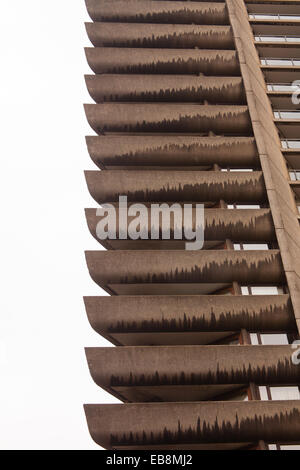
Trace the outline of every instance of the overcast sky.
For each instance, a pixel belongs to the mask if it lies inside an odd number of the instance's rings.
[[[84,216],[84,207],[96,207],[88,193],[83,175],[83,169],[95,169],[88,155],[85,144],[85,134],[93,134],[87,124],[83,109],[83,102],[92,102],[86,90],[83,75],[90,72],[85,60],[83,48],[89,44],[83,21],[89,21],[83,0],[53,0],[45,2],[38,0],[1,1],[0,11],[1,103],[1,269],[0,364],[1,371],[0,414],[0,449],[97,449],[88,432],[82,405],[86,403],[116,403],[115,399],[96,386],[89,374],[84,352],[84,346],[111,346],[92,330],[87,320],[82,300],[83,295],[105,295],[89,277],[84,258],[84,249],[99,249],[99,245],[88,233]]]

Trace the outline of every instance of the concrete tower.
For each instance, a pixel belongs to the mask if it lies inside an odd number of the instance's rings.
[[[230,0],[217,1],[85,0],[92,22],[86,24],[87,34],[94,47],[86,48],[87,60],[94,74],[85,77],[88,90],[95,103],[85,105],[87,118],[96,136],[87,137],[88,151],[98,169],[86,172],[87,185],[98,206],[107,202],[117,209],[116,237],[99,241],[97,229],[101,216],[96,207],[85,210],[90,233],[107,249],[85,253],[91,278],[111,296],[85,297],[86,310],[92,327],[117,347],[113,348],[87,348],[86,353],[91,374],[95,383],[125,403],[114,405],[89,404],[84,407],[91,436],[102,447],[108,449],[273,449],[290,448],[300,443],[300,354],[292,343],[300,337],[300,233],[299,222],[300,190],[300,86],[293,81],[300,77],[300,1]],[[193,251],[186,249],[187,236],[176,240],[171,226],[171,239],[163,239],[162,225],[155,240],[151,236],[151,204],[194,204],[204,204],[204,249]],[[126,239],[119,229],[119,196],[126,196],[129,204],[146,205],[146,217],[140,225],[143,239]],[[129,214],[128,225],[135,219]]]

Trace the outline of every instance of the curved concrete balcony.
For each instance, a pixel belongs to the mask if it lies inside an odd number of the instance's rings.
[[[147,23],[178,23],[187,24],[191,23],[208,24],[229,24],[228,14],[225,2],[214,3],[210,2],[178,1],[157,1],[139,0],[127,2],[129,0],[86,0],[87,9],[91,18],[95,21]]]
[[[271,213],[269,209],[250,209],[246,210],[240,209],[233,210],[223,209],[207,209],[204,213],[204,249],[212,249],[215,247],[224,247],[226,239],[233,240],[234,242],[241,241],[263,243],[276,241],[275,230]],[[189,241],[185,236],[183,220],[181,220],[181,232],[183,236],[182,240],[173,239],[175,230],[178,226],[174,227],[174,219],[169,216],[169,212],[167,212],[168,219],[170,223],[170,240],[164,240],[162,234],[163,233],[162,220],[159,221],[159,240],[151,240],[151,210],[147,207],[148,215],[148,219],[147,223],[140,222],[140,232],[149,234],[147,240],[121,240],[119,234],[119,210],[117,206],[116,211],[116,239],[102,240],[97,236],[97,229],[98,223],[102,220],[105,215],[101,216],[97,215],[97,209],[85,209],[88,227],[93,237],[107,249],[135,250],[158,249],[185,249],[185,243]],[[196,211],[194,207],[192,214],[193,220],[193,230],[196,231]],[[136,217],[128,215],[127,220],[127,228],[131,223]]]
[[[176,255],[171,251],[131,251],[86,251],[86,259],[91,278],[101,287],[109,293],[123,295],[169,295],[176,294],[181,295],[210,294],[231,286],[235,280],[243,285],[281,285],[284,281],[284,273],[279,250],[257,251],[231,251],[227,250],[217,251],[213,250],[205,251],[176,251]]]
[[[89,39],[95,47],[141,47],[145,48],[149,47],[168,48],[180,48],[193,49],[194,47],[202,49],[234,49],[234,42],[231,27],[227,26],[162,24],[116,23],[112,26],[109,22],[105,23],[86,23],[86,28]]]
[[[102,169],[150,169],[161,168],[168,169],[173,168],[200,169],[208,169],[216,163],[223,167],[251,168],[259,167],[259,162],[257,149],[254,137],[222,137],[218,136],[210,137],[188,136],[162,136],[154,135],[150,136],[128,135],[120,136],[111,135],[107,136],[87,136],[87,143],[89,154],[96,165]]]
[[[88,121],[90,125],[97,134],[109,132],[122,133],[162,133],[166,132],[173,133],[206,133],[213,132],[216,134],[248,135],[252,133],[252,128],[248,108],[247,106],[179,104],[157,103],[141,103],[137,104],[133,103],[126,104],[112,103],[107,104],[91,104],[85,105],[85,110]]]
[[[300,442],[300,401],[271,401],[267,402],[259,401],[237,402],[173,403],[156,403],[101,405],[85,405],[85,410],[90,433],[95,442],[106,449],[141,450],[145,449],[182,450],[212,450],[244,448],[252,443],[256,443],[260,440],[272,443]]]
[[[163,296],[112,296],[84,297],[85,305],[89,321],[94,330],[109,341],[118,346],[123,345],[131,346],[142,345],[191,345],[215,343],[229,337],[243,329],[256,332],[265,332],[296,331],[296,325],[289,295],[259,296],[226,296],[222,295],[214,296]]]
[[[114,101],[121,102],[194,102],[199,104],[207,101],[212,104],[245,104],[246,102],[243,83],[241,78],[237,77],[202,77],[177,75],[89,75],[85,77],[88,90],[91,96],[97,103]]]
[[[91,375],[96,384],[118,398],[125,402],[155,402],[159,401],[172,402],[219,400],[226,399],[226,395],[245,388],[251,383],[276,386],[284,384],[291,384],[298,385],[300,381],[300,367],[292,363],[292,356],[293,350],[290,345],[284,346],[243,346],[231,345],[189,346],[177,345],[175,346],[144,346],[108,348],[86,348],[86,355]]]
[[[240,75],[240,68],[236,51],[226,50],[201,50],[201,55],[197,49],[164,49],[120,48],[114,47],[96,48],[85,48],[87,60],[89,65],[94,72],[98,74],[107,73],[130,73],[135,74],[139,73],[160,74],[193,74],[220,75],[230,76],[231,75]]]
[[[85,171],[86,180],[91,196],[99,203],[118,203],[120,195],[127,196],[129,202],[143,202],[147,203],[156,202],[218,202],[223,199],[228,202],[235,202],[252,204],[264,202],[266,198],[266,192],[262,172],[239,172],[203,171],[152,171],[114,170],[100,171]]]

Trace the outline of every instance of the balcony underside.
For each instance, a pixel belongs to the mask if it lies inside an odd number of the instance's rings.
[[[110,22],[102,22],[100,23],[86,23],[87,34],[92,43],[96,47],[112,47],[173,48],[177,48],[222,49],[234,49],[234,44],[231,26],[202,25],[159,24],[120,23],[116,23],[112,26]]]
[[[143,23],[155,23],[202,24],[228,24],[229,20],[225,2],[214,3],[210,2],[178,1],[152,1],[142,0],[129,2],[126,0],[113,1],[109,0],[85,0],[89,14],[94,21],[126,22]]]
[[[195,103],[200,104],[206,101],[211,104],[245,104],[245,94],[242,79],[238,77],[204,77],[177,75],[87,75],[86,82],[89,93],[96,103],[109,102],[162,102]]]
[[[274,401],[266,402],[251,401],[247,402],[230,402],[180,403],[160,403],[108,405],[84,405],[90,433],[95,442],[106,449],[142,450],[147,449],[181,450],[188,449],[237,449],[261,440],[272,443],[289,442],[296,443],[300,441],[300,408],[299,401]]]
[[[190,294],[209,294],[230,286],[235,280],[243,285],[281,285],[284,281],[284,274],[279,250],[257,251],[245,251],[241,252],[224,250],[220,251],[209,250],[205,251],[176,251],[176,257],[173,251],[132,251],[86,251],[86,259],[91,277],[98,285],[113,294],[126,295],[148,295],[177,294],[181,295]]]
[[[230,296],[226,295],[212,296],[139,296],[85,297],[85,305],[89,321],[94,330],[114,344],[131,346],[142,345],[166,345],[209,344],[223,340],[242,330],[270,333],[285,331],[296,331],[296,325],[290,300],[288,295],[272,296]]]
[[[99,385],[108,393],[125,403],[154,402],[182,402],[215,401],[225,400],[229,399],[233,400],[236,396],[244,394],[249,385],[246,381],[244,384],[227,384],[205,385],[183,385],[158,386],[154,385],[146,386],[138,386],[116,385],[106,387]]]
[[[151,169],[159,168],[163,169],[178,168],[193,169],[209,167],[216,163],[223,167],[227,166],[240,168],[259,167],[259,160],[254,137],[223,137],[219,136],[211,137],[185,136],[154,136],[136,135],[110,136],[93,136],[87,137],[87,145],[92,160],[102,169]]]

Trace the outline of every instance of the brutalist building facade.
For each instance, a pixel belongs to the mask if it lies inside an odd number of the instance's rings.
[[[112,348],[87,348],[86,353],[91,376],[98,385],[120,400],[119,404],[87,404],[85,410],[91,436],[103,449],[148,449],[179,450],[296,449],[300,443],[300,348],[298,343],[300,327],[300,227],[300,104],[300,1],[229,0],[215,1],[85,0],[91,21],[85,25],[92,46],[86,48],[87,61],[93,73],[85,78],[93,103],[85,106],[86,115],[95,135],[87,137],[87,146],[96,170],[85,172],[88,188],[96,203],[86,211],[87,223],[92,235],[100,242],[99,251],[85,252],[90,276],[106,293],[99,289],[99,296],[84,298],[90,326],[116,346]],[[196,204],[204,206],[204,243],[202,249],[186,249],[187,236],[175,237],[175,224],[170,230],[170,237],[163,237],[162,219],[153,237],[150,215],[151,208],[160,204],[191,207],[193,227]],[[147,214],[139,222],[140,237],[130,238],[120,228],[120,197]],[[116,207],[115,237],[99,237],[99,221],[104,219],[99,207]],[[134,223],[134,213],[127,212],[127,224]]]

